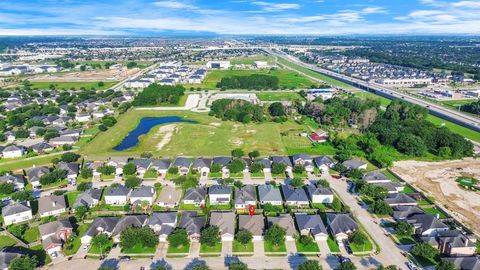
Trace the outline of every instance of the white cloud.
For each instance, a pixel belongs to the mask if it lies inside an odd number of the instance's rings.
[[[480,8],[480,1],[462,1],[458,2],[452,3],[452,6],[462,8]]]
[[[262,11],[267,12],[278,12],[282,11],[300,9],[301,5],[294,3],[273,3],[261,1],[255,1],[251,3],[253,4],[262,7]]]
[[[197,9],[197,7],[193,5],[177,1],[160,1],[152,3],[155,5],[155,6],[167,8],[178,9]]]

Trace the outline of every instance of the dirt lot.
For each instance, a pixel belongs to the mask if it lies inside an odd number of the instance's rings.
[[[480,159],[470,159],[440,162],[429,162],[407,161],[395,162],[394,166],[392,170],[414,186],[422,190],[429,196],[434,197],[436,202],[450,210],[451,214],[459,219],[466,225],[480,234],[480,192],[468,191],[460,188],[455,181],[460,176],[472,176],[478,179],[480,178]]]
[[[54,82],[85,82],[108,81],[120,81],[138,72],[139,70],[137,67],[132,69],[124,69],[120,70],[114,69],[104,69],[81,71],[70,72],[49,74],[41,74],[32,76],[28,78],[31,81]]]

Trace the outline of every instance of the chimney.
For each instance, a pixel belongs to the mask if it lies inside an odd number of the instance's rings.
[[[27,206],[31,207],[30,206],[30,201],[26,201]]]
[[[52,206],[55,207],[56,205],[56,201],[52,201]]]

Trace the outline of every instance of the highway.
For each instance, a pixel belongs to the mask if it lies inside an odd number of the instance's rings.
[[[421,99],[397,91],[380,85],[375,83],[370,83],[341,74],[309,64],[303,62],[295,57],[282,52],[265,49],[266,52],[272,55],[286,60],[295,64],[338,80],[363,90],[371,92],[390,99],[401,99],[418,105],[427,108],[431,114],[471,129],[480,132],[480,119],[470,116],[464,114]]]

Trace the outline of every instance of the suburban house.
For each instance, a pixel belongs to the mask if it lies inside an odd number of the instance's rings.
[[[92,224],[82,237],[81,240],[82,243],[90,243],[93,237],[101,233],[105,234],[112,238],[115,243],[120,242],[120,236],[123,231],[128,228],[132,227],[139,228],[145,226],[147,219],[147,215],[125,215],[127,216],[115,217],[97,217],[92,223]]]
[[[268,216],[267,219],[267,227],[269,228],[273,225],[275,224],[281,227],[286,230],[286,240],[288,241],[292,241],[294,240],[294,236],[296,231],[293,218],[290,214],[280,214],[280,215],[276,217],[272,217]]]
[[[424,212],[422,209],[417,206],[394,206],[393,208],[392,206],[393,212],[393,218],[398,221],[405,220],[410,217],[416,214],[423,214]]]
[[[220,234],[221,238],[221,241],[233,241],[234,239],[235,232],[236,216],[234,212],[210,212],[210,216],[209,225],[212,226],[217,226],[219,229]]]
[[[229,176],[230,171],[227,166],[232,160],[232,158],[227,156],[222,156],[218,157],[214,157],[213,159],[213,163],[215,164],[219,164],[222,168],[222,177],[224,178],[228,178]]]
[[[308,135],[309,140],[313,143],[319,143],[326,142],[328,139],[328,133],[320,129],[314,131]]]
[[[366,170],[368,165],[367,162],[360,160],[356,159],[353,159],[345,161],[342,164],[349,170],[355,169]]]
[[[258,192],[259,200],[262,205],[268,203],[272,204],[273,205],[282,205],[283,201],[282,202],[282,197],[279,189],[273,186],[274,185],[265,184],[263,185],[258,185]]]
[[[328,233],[325,226],[322,221],[321,216],[317,214],[311,215],[306,214],[308,213],[295,213],[295,218],[298,229],[301,235],[310,235],[317,241],[326,241],[328,237]]]
[[[343,244],[343,240],[348,240],[348,237],[359,228],[357,223],[351,214],[347,214],[327,213],[327,228],[330,233],[336,240],[339,244]]]
[[[333,201],[334,195],[331,189],[330,188],[326,188],[320,185],[307,185],[306,188],[307,191],[310,199],[312,203],[316,203],[331,204]]]
[[[136,204],[140,205],[142,201],[147,201],[148,205],[152,205],[155,199],[156,195],[156,191],[154,187],[150,186],[142,186],[132,190],[130,194],[130,200],[132,204]]]
[[[205,201],[207,193],[207,188],[204,186],[200,186],[195,188],[190,188],[186,190],[183,199],[183,203],[186,204],[193,204],[197,206],[205,205]]]
[[[208,188],[209,201],[210,205],[222,205],[229,204],[231,199],[231,187],[222,185],[213,185]]]
[[[6,147],[2,150],[2,154],[3,158],[16,158],[20,157],[25,153],[25,149],[23,146],[11,145]]]
[[[90,189],[78,195],[73,205],[73,208],[76,208],[80,206],[84,206],[88,208],[94,207],[95,206],[99,204],[102,194],[103,190],[101,189]]]
[[[452,257],[442,258],[442,260],[445,260],[453,263],[457,269],[462,270],[480,270],[480,257],[476,256],[470,256],[468,257]]]
[[[171,161],[168,159],[158,159],[160,160],[156,160],[152,163],[151,168],[155,169],[158,173],[159,177],[160,175],[161,177],[166,175],[171,164]]]
[[[289,185],[282,185],[281,188],[284,198],[284,200],[288,206],[304,207],[308,207],[309,205],[309,201],[304,189],[302,188],[294,188],[293,186]]]
[[[131,190],[128,188],[122,185],[107,189],[107,191],[104,197],[105,201],[105,204],[112,205],[126,205],[128,201],[130,192]]]
[[[57,165],[57,169],[62,170],[63,170],[66,172],[66,176],[68,180],[73,181],[77,178],[79,171],[79,164],[75,163],[73,163],[59,162]]]
[[[149,219],[148,218],[147,224],[159,237],[159,242],[166,242],[168,237],[174,230],[176,226],[177,220],[177,216],[178,212],[174,211],[170,212],[153,212]]]
[[[272,166],[276,164],[285,164],[286,166],[285,172],[289,174],[290,175],[292,174],[292,170],[293,166],[290,160],[287,156],[273,156],[271,157],[272,161]]]
[[[206,218],[203,216],[198,216],[196,211],[185,211],[182,213],[181,220],[179,226],[181,228],[186,229],[187,232],[189,236],[190,241],[193,241],[198,242],[200,238],[200,233],[203,228],[206,224]]]
[[[395,193],[397,194],[392,194],[384,200],[388,205],[393,206],[413,206],[417,205],[417,201],[415,199],[408,195],[404,193]]]
[[[328,156],[318,156],[313,159],[317,167],[321,172],[321,173],[325,173],[327,172],[335,166],[335,164],[333,160]]]
[[[11,203],[7,205],[2,208],[2,213],[4,224],[4,225],[8,226],[8,225],[20,223],[25,221],[30,220],[33,218],[32,214],[32,210],[30,204],[31,203],[27,201],[25,202],[19,202]]]
[[[39,225],[39,229],[42,241],[43,246],[45,251],[50,255],[61,251],[63,244],[67,242],[68,237],[72,234],[73,227],[68,219],[64,219],[55,221],[48,223]]]
[[[66,145],[71,145],[75,144],[78,140],[78,137],[66,136],[59,136],[49,140],[49,143],[56,147]]]
[[[234,194],[234,199],[235,209],[245,209],[249,207],[251,205],[256,206],[257,199],[256,195],[255,186],[253,185],[246,185],[239,189],[235,187]]]
[[[46,142],[40,142],[31,146],[33,151],[37,153],[45,153],[54,150],[55,147],[52,145]]]
[[[89,161],[84,164],[84,168],[92,169],[93,177],[100,177],[101,175],[102,174],[98,171],[97,171],[100,167],[104,166],[104,163],[98,161],[92,162],[93,161]],[[109,166],[111,165],[106,165]]]
[[[119,176],[123,174],[123,166],[125,166],[128,162],[128,158],[126,157],[110,157],[108,162],[105,164],[108,166],[112,166],[116,168],[115,173],[118,177]]]
[[[471,234],[464,234],[458,230],[449,230],[445,231],[440,231],[434,236],[421,237],[423,241],[428,243],[439,250],[440,254],[446,256],[462,257],[465,256],[474,256],[476,253],[476,244],[477,240],[475,236]]]
[[[382,182],[378,183],[373,183],[373,185],[380,186],[384,188],[388,191],[389,194],[399,193],[399,192],[403,191],[404,187],[404,186],[399,183],[393,182]]]
[[[39,166],[41,167],[34,167],[28,170],[27,172],[27,176],[29,180],[29,181],[32,185],[33,188],[37,188],[41,187],[40,181],[40,177],[50,172],[49,168],[44,166]]]
[[[41,218],[42,217],[43,217],[55,215],[55,216],[60,214],[66,212],[66,203],[64,195],[59,196],[53,195],[49,195],[51,196],[46,196],[38,198],[38,212]]]
[[[254,163],[259,163],[263,165],[263,172],[266,173],[270,173],[271,171],[271,160],[267,158],[260,158],[262,159],[255,160]]]
[[[238,218],[239,216],[238,226],[239,226],[238,230],[246,230],[252,233],[253,239],[251,240],[256,241],[262,241],[265,229],[265,225],[264,216],[262,215],[252,215],[254,216],[246,215],[239,215]]]
[[[314,169],[313,159],[308,155],[302,154],[298,154],[292,156],[293,165],[300,165],[304,166],[306,171],[312,173],[313,173]]]
[[[0,249],[0,269],[4,270],[8,270],[9,266],[13,260],[14,259],[18,257],[24,256],[25,254],[16,248],[14,247],[8,247]]]
[[[157,203],[157,205],[161,207],[172,208],[178,206],[182,195],[182,191],[174,187],[168,186],[164,186],[161,191],[158,198]]]
[[[178,169],[179,174],[184,175],[185,175],[189,172],[191,164],[192,164],[191,160],[189,158],[181,157],[177,157],[172,165],[173,167],[177,167]]]
[[[382,172],[377,170],[378,171],[369,172],[364,174],[362,179],[368,183],[386,183],[391,182],[391,179]]]
[[[135,165],[137,174],[141,176],[143,176],[150,166],[152,162],[150,159],[145,159],[141,158],[139,159],[133,159],[131,162]]]
[[[193,163],[192,168],[202,176],[208,176],[209,172],[210,172],[210,168],[212,161],[212,159],[206,158],[196,158]]]
[[[23,175],[19,174],[7,174],[3,176],[0,176],[0,183],[10,183],[14,185],[15,190],[23,190],[25,186],[25,178]]]
[[[421,236],[436,236],[439,232],[444,231],[448,231],[449,227],[434,216],[430,214],[415,214],[408,218],[406,222],[412,225],[414,229],[415,234]]]

